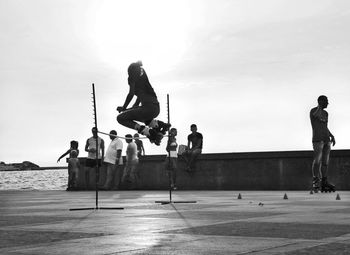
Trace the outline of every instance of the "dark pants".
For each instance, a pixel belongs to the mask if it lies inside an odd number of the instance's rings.
[[[122,125],[132,129],[135,129],[136,121],[142,122],[148,125],[150,121],[151,121],[158,116],[160,112],[160,108],[158,103],[148,103],[150,104],[145,104],[141,106],[134,107],[125,111],[121,113],[117,116],[117,121]]]

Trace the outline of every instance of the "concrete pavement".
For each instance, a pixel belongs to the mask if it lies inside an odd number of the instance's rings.
[[[169,200],[168,191],[99,191],[99,207],[124,207],[124,210],[84,210],[72,211],[68,209],[95,207],[95,192],[90,191],[80,192],[50,191],[0,191],[0,254],[138,254],[315,254],[350,254],[350,191],[341,191],[334,193],[321,193],[309,195],[309,191],[179,191],[173,192],[173,201],[183,201],[194,200],[198,203],[185,203],[159,204],[154,201]],[[341,200],[335,200],[338,192]],[[289,199],[283,199],[285,192]],[[242,199],[237,199],[240,192]]]

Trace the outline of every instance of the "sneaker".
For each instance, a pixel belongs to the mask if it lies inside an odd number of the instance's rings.
[[[160,145],[161,141],[162,140],[164,136],[161,132],[157,132],[157,130],[152,128],[152,129],[149,130],[150,135],[148,137],[151,143],[153,143],[157,145],[158,146]]]
[[[319,192],[318,191],[320,188],[320,179],[317,177],[313,177],[312,184],[312,188],[315,192]]]
[[[162,138],[163,140],[164,135],[160,132],[159,131],[156,135],[156,138],[154,142],[158,147],[160,145]]]
[[[154,129],[150,129],[149,132],[149,136],[147,136],[149,139],[151,143],[155,143],[155,142],[157,138],[157,131]]]
[[[154,129],[156,129],[156,130],[164,135],[165,135],[168,130],[169,132],[169,130],[171,126],[171,124],[169,123],[165,123],[161,121],[158,121],[158,127]]]

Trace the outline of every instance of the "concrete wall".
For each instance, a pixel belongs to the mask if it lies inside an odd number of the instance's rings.
[[[236,153],[202,154],[198,160],[196,172],[190,175],[185,170],[185,162],[180,158],[178,163],[177,178],[177,185],[179,190],[308,190],[311,186],[311,175],[312,151],[288,151],[284,152],[268,152]],[[168,183],[167,174],[165,170],[165,155],[144,156],[139,163],[138,170],[140,178],[137,189],[153,190],[162,189],[168,189]],[[350,190],[350,150],[335,150],[331,152],[331,158],[329,168],[329,178],[330,182],[335,184],[338,190]],[[89,189],[94,189],[95,177],[94,170],[90,175],[90,182]],[[102,165],[100,172],[101,183],[105,180],[106,170]],[[86,188],[83,178],[79,178],[78,186],[81,190]],[[84,177],[84,169],[81,169],[80,177]],[[84,164],[84,158],[80,158],[82,164]]]

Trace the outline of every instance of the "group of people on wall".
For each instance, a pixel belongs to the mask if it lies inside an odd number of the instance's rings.
[[[125,140],[127,144],[124,163],[122,154],[123,148],[123,142],[114,129],[110,131],[109,136],[111,141],[105,151],[105,141],[99,136],[96,128],[91,128],[92,136],[86,140],[85,149],[87,155],[84,165],[81,165],[77,155],[79,155],[78,142],[74,140],[70,142],[70,148],[58,158],[57,163],[64,157],[68,155],[68,181],[67,190],[73,190],[82,188],[89,189],[91,175],[96,173],[95,170],[98,163],[99,168],[104,165],[106,172],[106,178],[98,180],[98,187],[102,190],[136,188],[139,181],[138,167],[140,158],[145,155],[145,149],[142,141],[137,133],[133,137],[130,133],[125,136]],[[187,146],[179,146],[185,149],[180,153],[186,164],[186,171],[192,174],[196,167],[195,162],[202,151],[203,141],[203,137],[201,133],[197,132],[197,125],[191,124],[191,133],[188,137],[188,142]],[[171,188],[177,190],[176,179],[177,164],[178,156],[177,129],[172,127],[169,131],[169,135],[166,148],[167,154],[166,167],[168,174]],[[86,187],[79,187],[78,182],[78,178],[83,178]],[[84,176],[79,176],[82,172]]]

